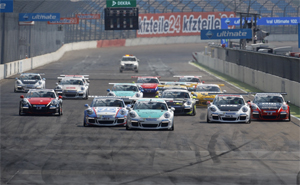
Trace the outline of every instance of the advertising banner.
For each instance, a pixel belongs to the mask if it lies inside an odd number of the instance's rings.
[[[263,17],[259,19],[257,19],[257,25],[296,25],[299,23],[300,23],[299,17]],[[240,24],[240,18],[222,18],[221,21],[222,29],[227,29],[228,26],[239,26]],[[245,20],[243,18],[242,23],[243,24],[244,24]],[[247,21],[251,21],[251,18],[248,18]]]
[[[139,14],[139,29],[137,32],[137,37],[155,37],[176,36],[183,36],[200,35],[201,30],[216,29],[221,29],[221,18],[235,17],[234,12],[180,12],[178,13],[170,13],[148,14]]]
[[[20,23],[22,21],[59,21],[60,19],[60,13],[19,13],[19,19]]]
[[[73,18],[60,18],[60,20],[58,21],[48,21],[48,24],[79,24],[79,19],[75,17],[71,17]]]
[[[298,25],[298,48],[300,48],[300,22]]]
[[[5,13],[4,12],[8,13],[9,12],[13,12],[13,0],[1,0],[0,3],[0,12],[1,12]]]
[[[202,40],[219,39],[251,39],[252,37],[252,30],[250,29],[223,29],[221,30],[202,30],[201,39]]]
[[[76,17],[80,19],[100,19],[100,14],[76,14]]]
[[[136,7],[136,0],[106,0],[106,6],[107,8],[112,7]]]

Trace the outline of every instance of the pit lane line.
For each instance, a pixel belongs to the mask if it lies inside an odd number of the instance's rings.
[[[216,76],[213,74],[201,68],[194,64],[193,63],[192,61],[187,62],[191,65],[192,65],[202,71],[204,71],[209,74],[220,80],[225,82],[238,89],[242,91],[243,92],[248,93],[248,92],[234,85],[233,84],[222,79],[217,76]],[[297,117],[291,114],[292,117],[300,121],[300,118]],[[300,125],[296,123],[293,122],[294,124],[300,127]],[[254,95],[250,95],[253,96],[254,98]]]

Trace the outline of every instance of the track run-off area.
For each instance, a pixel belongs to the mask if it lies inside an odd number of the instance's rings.
[[[206,123],[206,108],[197,108],[197,116],[175,116],[175,131],[127,130],[123,127],[83,127],[83,113],[85,109],[84,104],[90,104],[93,99],[83,100],[63,100],[63,116],[18,116],[20,96],[26,93],[13,93],[15,75],[7,79],[0,81],[1,89],[1,184],[148,184],[215,184],[269,184],[273,185],[282,184],[300,184],[300,150],[299,137],[300,131],[299,120],[294,118],[289,122],[284,121],[280,122],[254,121],[250,124],[224,123]],[[90,95],[105,95],[112,86],[107,83],[128,82],[136,81],[130,76],[161,76],[160,81],[175,81],[174,75],[194,75],[201,76],[205,83],[226,84],[221,88],[229,93],[243,93],[239,89],[187,63],[192,59],[192,52],[203,51],[206,44],[182,44],[103,48],[76,51],[66,53],[59,61],[31,70],[30,72],[44,73],[46,80],[46,88],[54,88],[58,76],[62,74],[73,74],[90,75]],[[119,73],[119,61],[124,54],[131,54],[140,59],[139,68],[139,73],[129,72]],[[253,99],[253,96],[244,96],[245,100]]]

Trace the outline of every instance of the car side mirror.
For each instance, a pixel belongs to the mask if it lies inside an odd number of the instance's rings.
[[[173,111],[175,111],[175,108],[173,107],[169,108]]]
[[[247,100],[247,103],[250,103],[251,101],[252,100]]]
[[[208,100],[206,104],[209,105],[212,103],[209,101]]]
[[[224,90],[223,89],[223,93],[226,93],[228,91]]]
[[[202,83],[205,83],[205,81],[202,81]]]
[[[195,99],[198,97],[194,96],[191,98]]]
[[[90,80],[86,80],[88,84],[89,82],[90,84]]]
[[[157,96],[156,94],[155,98],[159,98],[158,94]]]
[[[59,99],[62,99],[62,96],[58,96]]]
[[[290,104],[290,101],[286,101],[287,104]]]
[[[24,95],[21,95],[20,98],[23,99],[24,99]]]
[[[89,108],[89,105],[87,104],[83,105],[87,108]]]

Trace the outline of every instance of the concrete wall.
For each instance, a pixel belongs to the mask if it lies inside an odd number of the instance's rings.
[[[286,100],[290,100],[292,104],[300,106],[300,83],[266,73],[248,68],[243,66],[228,62],[205,55],[203,53],[197,52],[198,53],[193,53],[193,57],[198,63],[206,66],[217,71],[227,75],[247,84],[257,88],[265,92],[286,92],[287,94],[285,97]]]

